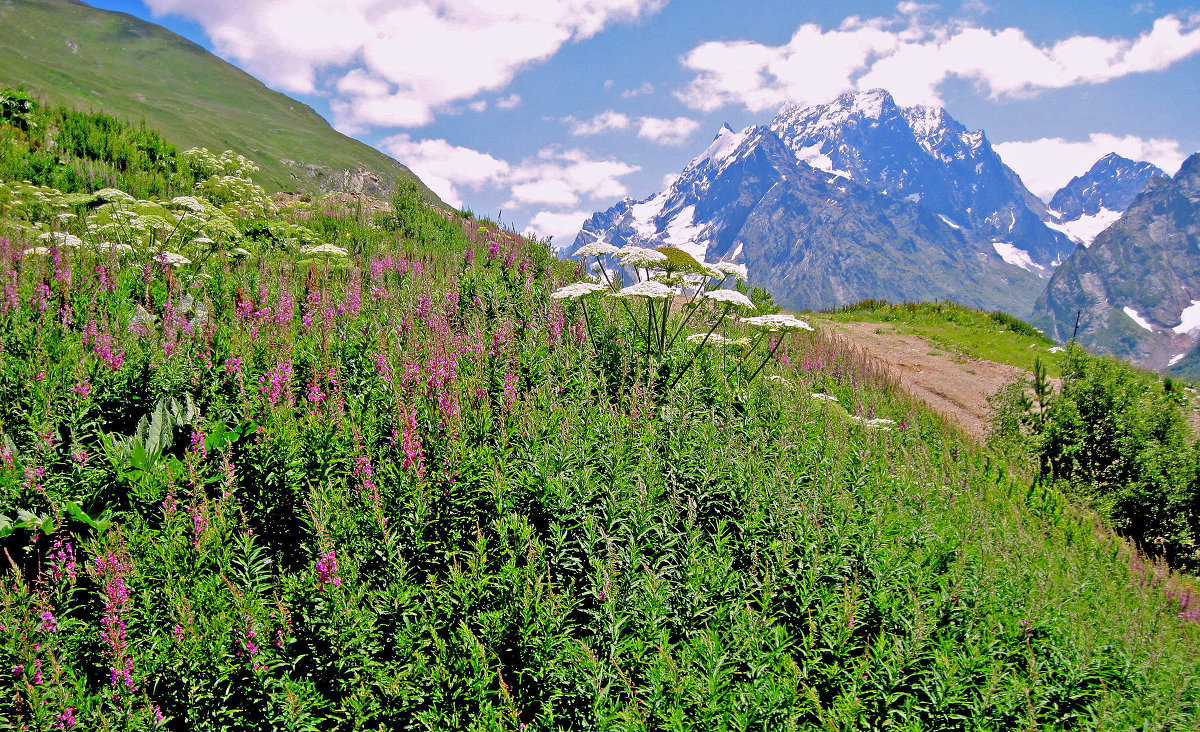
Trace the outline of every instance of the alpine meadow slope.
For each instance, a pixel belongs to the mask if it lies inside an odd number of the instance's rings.
[[[270,89],[251,76],[165,28],[122,13],[99,10],[76,0],[24,0],[0,3],[0,87],[21,85],[49,102],[108,113],[135,123],[143,120],[181,148],[206,147],[216,153],[229,148],[254,160],[262,169],[255,179],[270,191],[332,190],[369,192],[385,196],[402,180],[418,180],[407,167],[377,150],[336,131],[310,107]],[[421,184],[427,195],[438,199]]]

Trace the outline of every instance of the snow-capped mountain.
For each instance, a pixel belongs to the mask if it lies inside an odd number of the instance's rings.
[[[1078,340],[1089,348],[1125,357],[1152,368],[1167,369],[1190,378],[1200,377],[1200,245],[1200,152],[1188,158],[1174,177],[1151,176],[1143,190],[1116,221],[1097,236],[1089,248],[1079,247],[1058,269],[1035,306],[1033,323],[1058,340],[1070,339],[1079,319]]]
[[[980,249],[958,226],[911,199],[890,195],[839,173],[818,169],[799,158],[770,127],[753,126],[737,132],[725,125],[706,150],[691,161],[667,189],[639,202],[628,198],[588,219],[576,240],[576,246],[599,240],[615,245],[676,246],[706,261],[731,261],[747,265],[752,283],[770,289],[778,302],[793,308],[828,308],[871,297],[904,300],[957,299],[976,306],[1026,313],[1045,280]]]
[[[1076,246],[1066,235],[1045,226],[1046,208],[999,158],[981,131],[969,132],[943,110],[926,107],[900,108],[885,90],[845,94],[828,104],[809,107],[785,106],[768,127],[756,126],[737,132],[726,126],[669,188],[639,202],[629,198],[587,220],[575,245],[601,240],[617,245],[674,245],[709,261],[724,259],[748,265],[753,283],[770,288],[778,301],[799,308],[832,307],[870,296],[892,300],[947,298],[1026,315],[1053,268]]]
[[[1167,176],[1162,170],[1148,162],[1136,162],[1110,152],[1096,162],[1085,174],[1075,177],[1055,194],[1050,201],[1048,225],[1065,233],[1073,240],[1089,247],[1095,237],[1121,216],[1139,193],[1143,191],[1151,178]]]
[[[978,243],[982,252],[995,253],[1010,263],[1047,276],[1076,246],[1065,235],[1046,226],[1047,208],[1001,160],[982,131],[970,131],[941,108],[923,106],[899,107],[888,92],[879,89],[844,94],[828,104],[807,107],[788,105],[779,112],[770,126],[801,159],[816,167],[851,178],[887,194],[920,203],[952,226],[961,227],[968,238]]]

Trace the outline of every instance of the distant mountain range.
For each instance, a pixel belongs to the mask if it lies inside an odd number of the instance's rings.
[[[1099,160],[1084,174],[1074,178],[1054,195],[1049,204],[1049,225],[1067,234],[1071,239],[1086,246],[1090,245],[1099,233],[1115,222],[1145,188],[1151,178],[1167,176],[1162,170],[1148,162],[1138,162],[1110,153]]]
[[[1000,159],[982,131],[969,131],[940,108],[898,106],[885,90],[844,94],[828,104],[809,107],[785,106],[767,127],[751,127],[739,132],[724,127],[706,151],[691,161],[671,187],[642,201],[627,199],[587,220],[575,243],[600,239],[619,245],[675,244],[710,260],[724,259],[747,264],[753,282],[771,289],[778,301],[797,309],[829,308],[870,297],[901,301],[951,298],[979,307],[1028,314],[1051,272],[1077,245],[1064,232],[1048,225],[1053,216]]]
[[[309,106],[265,87],[261,82],[165,28],[122,13],[99,10],[74,0],[0,0],[0,86],[25,85],[31,92],[53,103],[105,112],[134,123],[143,120],[181,148],[203,146],[217,152],[228,149],[244,154],[263,168],[256,177],[269,191],[338,190],[386,194],[402,179],[417,180],[413,173],[399,162],[365,144],[337,132]]]
[[[1193,379],[1200,378],[1200,216],[1200,153],[1188,158],[1173,178],[1153,174],[1125,211],[1087,247],[1080,247],[1059,267],[1036,304],[1032,322],[1058,340],[1071,338],[1078,318],[1078,340],[1088,348],[1125,357],[1146,366],[1164,370]]]
[[[575,245],[600,240],[619,246],[674,245],[708,261],[727,260],[747,265],[752,283],[770,289],[778,302],[795,309],[827,309],[870,297],[894,301],[952,299],[984,309],[1000,309],[1029,318],[1060,341],[1070,338],[1081,310],[1079,339],[1094,349],[1126,356],[1150,366],[1200,375],[1200,337],[1200,243],[1196,242],[1195,157],[1173,179],[1152,164],[1107,154],[1044,203],[1004,164],[982,131],[969,131],[940,107],[900,107],[885,90],[845,93],[826,105],[783,107],[768,126],[751,126],[737,133],[726,125],[668,188],[641,201],[628,198],[586,220]]]

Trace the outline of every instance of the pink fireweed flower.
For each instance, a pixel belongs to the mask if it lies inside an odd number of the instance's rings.
[[[55,633],[57,630],[56,619],[52,612],[48,610],[40,614],[41,623],[39,627],[39,631],[45,633]]]
[[[516,400],[517,393],[518,379],[514,373],[508,371],[504,378],[504,395],[503,397],[505,404],[510,405]]]
[[[51,577],[56,581],[61,581],[64,577],[70,582],[74,582],[76,578],[76,557],[71,543],[56,539],[51,547],[49,555]]]
[[[193,548],[198,550],[198,545],[202,534],[209,525],[209,520],[207,515],[203,508],[199,506],[193,506],[190,510],[193,526]]]
[[[66,730],[74,728],[77,724],[74,714],[77,708],[73,706],[68,706],[59,714],[54,717],[53,729]]]
[[[290,359],[286,359],[274,367],[265,375],[259,378],[262,383],[261,392],[267,396],[268,402],[275,405],[284,397],[290,404],[292,399],[288,386],[292,375],[292,365]]]
[[[91,386],[88,380],[85,379],[76,383],[74,387],[72,387],[72,392],[77,395],[81,399],[86,399],[89,395],[91,390]]]
[[[318,588],[324,590],[326,585],[331,584],[336,587],[341,585],[341,579],[338,575],[338,568],[335,551],[331,550],[322,554],[316,565]]]
[[[242,372],[242,361],[240,357],[231,357],[224,360],[224,369],[226,373],[231,375],[236,374],[240,375]]]
[[[404,458],[402,462],[402,469],[411,473],[420,479],[424,477],[425,473],[423,450],[418,430],[415,407],[407,408],[401,406],[400,415],[402,420],[403,434],[401,441],[401,446],[404,453]]]
[[[124,616],[129,612],[130,594],[126,581],[132,576],[133,564],[127,557],[111,553],[95,558],[95,569],[105,602],[105,614],[101,622],[102,627],[101,636],[107,646],[106,653],[110,659],[110,685],[115,689],[119,680],[129,691],[137,691],[132,679],[133,666],[132,659],[128,657],[128,645]]]

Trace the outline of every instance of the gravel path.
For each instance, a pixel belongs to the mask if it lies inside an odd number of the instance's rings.
[[[947,352],[919,336],[895,332],[893,325],[867,322],[844,323],[822,320],[817,321],[820,326],[849,339],[875,357],[886,363],[906,391],[946,415],[972,436],[980,439],[987,433],[990,408],[986,399],[1005,383],[1019,376],[1028,376],[1028,372],[1015,367]]]

